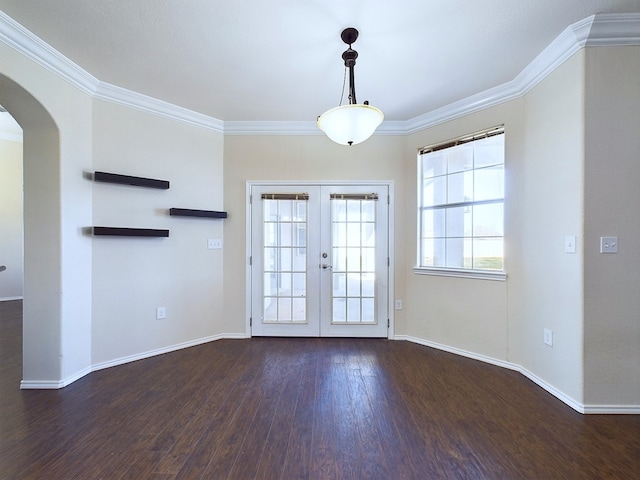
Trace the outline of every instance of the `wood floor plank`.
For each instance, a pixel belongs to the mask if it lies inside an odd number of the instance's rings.
[[[316,389],[316,381],[320,362],[319,355],[311,355],[302,367],[302,377],[295,407],[292,413],[292,422],[286,455],[281,474],[279,478],[284,479],[311,479],[312,444],[314,433]],[[274,469],[278,466],[260,465],[262,469]],[[313,342],[309,342],[310,347]]]
[[[301,363],[296,352],[285,349],[279,351],[274,349],[273,353],[260,361],[264,364],[261,374],[260,383],[263,387],[263,395],[254,418],[248,428],[251,434],[246,436],[236,455],[233,466],[227,478],[234,479],[259,478],[257,472],[266,450],[268,446],[286,453],[289,433],[286,429],[274,435],[273,426],[279,411],[291,402],[289,395],[296,393],[299,376],[295,373],[300,370]],[[273,455],[268,452],[264,464],[274,460]],[[272,472],[273,476],[261,478],[277,478],[277,473]],[[281,423],[277,428],[284,428]]]
[[[282,478],[284,466],[290,446],[296,409],[303,385],[304,376],[311,374],[309,368],[312,364],[310,357],[302,351],[293,353],[296,357],[291,363],[291,367],[284,386],[280,394],[267,437],[264,442],[264,447],[254,475],[246,478],[262,478],[277,479]]]
[[[256,338],[244,340],[222,340],[95,372],[58,391],[20,390],[21,364],[21,302],[0,302],[0,478],[61,480],[228,479],[396,479],[484,478],[491,479],[640,479],[640,415],[580,415],[518,373],[407,342],[355,339]]]

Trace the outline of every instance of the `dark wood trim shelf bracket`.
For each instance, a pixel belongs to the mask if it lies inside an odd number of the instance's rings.
[[[169,214],[172,216],[184,216],[193,217],[216,218],[227,218],[227,212],[223,211],[198,210],[196,209],[171,208],[170,207]]]

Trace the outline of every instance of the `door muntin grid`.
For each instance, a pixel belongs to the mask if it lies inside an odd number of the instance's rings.
[[[262,319],[263,323],[290,323],[307,324],[307,240],[308,200],[295,199],[304,195],[284,196],[263,194],[263,306]]]
[[[332,324],[369,325],[377,323],[376,306],[376,273],[375,269],[376,251],[376,195],[351,195],[331,194],[332,288]]]

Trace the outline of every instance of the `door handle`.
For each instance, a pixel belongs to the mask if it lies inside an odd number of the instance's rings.
[[[326,270],[327,269],[332,269],[332,265],[324,264],[322,264],[321,267]]]

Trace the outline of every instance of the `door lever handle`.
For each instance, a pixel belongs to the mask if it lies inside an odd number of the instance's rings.
[[[332,265],[324,264],[322,264],[321,267],[326,270],[327,269],[332,269]]]

